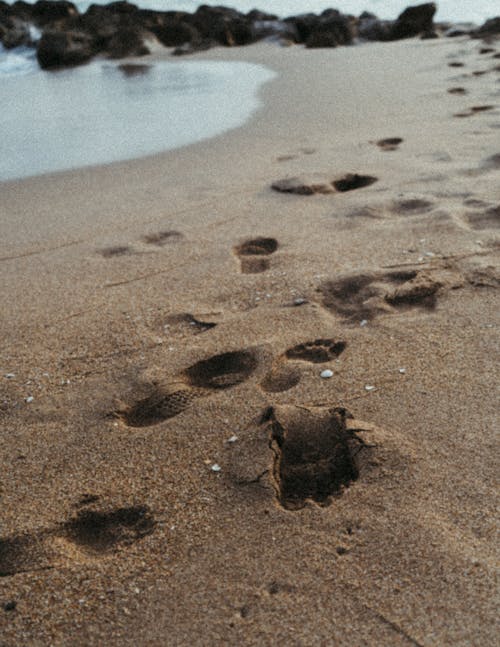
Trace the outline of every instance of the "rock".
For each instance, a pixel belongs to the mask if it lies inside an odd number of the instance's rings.
[[[32,17],[37,24],[42,26],[54,22],[72,17],[78,15],[78,11],[75,5],[67,0],[39,0],[33,5],[32,12]]]
[[[201,39],[203,40],[196,41],[189,43],[190,42],[185,43],[179,47],[175,48],[171,55],[179,56],[191,54],[196,52],[205,51],[217,45],[218,44],[209,39]]]
[[[438,33],[434,30],[430,30],[432,31],[427,31],[421,34],[420,38],[423,40],[434,39],[436,39],[440,37]]]
[[[387,41],[391,39],[391,34],[394,23],[391,21],[381,20],[374,15],[367,12],[364,12],[360,17],[358,21],[358,35],[361,39],[371,41]]]
[[[29,46],[33,44],[28,25],[17,18],[10,18],[7,16],[2,16],[0,13],[0,42],[6,49],[10,49],[24,45]]]
[[[68,32],[46,31],[42,35],[37,47],[37,59],[41,68],[46,69],[77,65],[87,62],[95,54],[91,36],[83,32],[70,31]]]
[[[255,41],[261,40],[265,38],[275,38],[284,41],[289,41],[293,43],[299,42],[299,36],[296,28],[292,23],[279,20],[258,20],[253,22],[253,36]]]
[[[312,33],[320,24],[320,17],[312,13],[307,14],[303,14],[296,16],[287,17],[284,22],[292,26],[298,37],[297,43],[305,43]]]
[[[307,38],[306,43],[306,48],[335,47],[341,45],[347,45],[351,44],[356,33],[354,21],[348,16],[339,13],[334,10],[329,10],[328,14],[324,18],[323,15],[320,22]]]
[[[480,28],[476,30],[475,35],[476,35],[482,38],[487,37],[494,35],[500,34],[500,16],[497,16],[486,21]]]
[[[214,7],[203,5],[190,17],[189,21],[199,32],[203,40],[212,40],[216,42],[227,46],[244,45],[254,42],[254,36],[252,26],[252,21],[248,19],[245,15],[233,9],[219,6]]]
[[[436,4],[432,2],[420,5],[407,7],[400,15],[392,27],[391,36],[392,41],[416,36],[424,32],[428,32],[433,31],[433,19],[437,9]]]
[[[142,56],[150,53],[149,49],[144,42],[146,34],[139,28],[132,27],[119,30],[111,39],[107,47],[107,52],[110,58],[121,58],[129,56]]]
[[[192,25],[181,19],[181,20],[175,18],[165,21],[163,25],[153,28],[153,32],[161,43],[167,47],[173,47],[180,46],[186,43],[194,43],[201,40],[198,30]]]

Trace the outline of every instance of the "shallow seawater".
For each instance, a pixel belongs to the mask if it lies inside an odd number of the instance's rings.
[[[2,150],[0,158],[0,180],[12,179],[49,172],[136,158],[194,143],[242,125],[259,106],[258,89],[276,75],[271,70],[254,64],[234,62],[204,62],[184,61],[131,65],[98,61],[82,67],[54,72],[35,72],[3,77],[0,87]]]

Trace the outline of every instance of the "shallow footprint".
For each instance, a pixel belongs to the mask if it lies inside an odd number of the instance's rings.
[[[403,141],[403,139],[398,137],[394,137],[392,138],[388,138],[382,139],[376,142],[377,146],[384,151],[393,151],[397,150],[399,146]]]
[[[117,256],[121,256],[128,255],[132,253],[132,249],[128,246],[113,246],[98,250],[98,253],[104,258],[111,258]]]
[[[300,360],[315,363],[324,363],[336,358],[346,349],[346,342],[342,341],[335,341],[331,339],[319,339],[317,340],[303,343],[289,349],[285,353],[285,357],[290,360]]]
[[[158,246],[163,246],[169,241],[178,239],[183,237],[181,233],[173,230],[165,230],[167,231],[162,231],[145,235],[142,237],[142,241],[148,244]]]

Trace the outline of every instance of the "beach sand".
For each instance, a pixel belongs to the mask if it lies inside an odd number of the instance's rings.
[[[145,159],[1,184],[1,424],[0,645],[496,645],[496,567],[498,450],[495,424],[498,402],[500,91],[497,58],[479,52],[481,42],[461,39],[376,44],[330,50],[309,50],[265,44],[196,54],[199,60],[243,60],[266,65],[280,75],[261,90],[262,107],[246,125],[215,139]],[[288,183],[312,195],[276,192],[271,184],[292,178]]]

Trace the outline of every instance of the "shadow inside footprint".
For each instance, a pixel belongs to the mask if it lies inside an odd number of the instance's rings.
[[[377,178],[372,176],[355,174],[347,174],[342,178],[338,180],[333,181],[332,184],[337,191],[341,192],[345,192],[362,188],[369,186],[377,181]]]
[[[378,147],[385,151],[393,151],[397,150],[399,146],[403,141],[403,139],[398,137],[388,138],[382,139],[376,142]]]
[[[182,238],[182,234],[179,232],[171,230],[167,230],[154,233],[148,234],[142,237],[144,243],[159,246],[164,246],[168,241],[177,239]]]
[[[237,385],[247,380],[250,375],[254,372],[258,365],[258,361],[254,352],[247,350],[242,351],[229,352],[214,356],[205,360],[200,361],[185,370],[183,374],[188,383],[194,387],[215,390],[223,390]]]
[[[131,247],[127,246],[114,246],[105,248],[99,250],[99,254],[104,258],[111,258],[117,256],[122,256],[127,255],[132,253]]]
[[[467,91],[464,87],[453,87],[448,89],[448,93],[456,95],[464,95],[468,92]]]
[[[287,350],[285,354],[286,359],[307,361],[313,363],[324,363],[336,358],[345,350],[347,344],[343,341],[335,341],[331,339],[320,339],[313,341],[300,344]]]
[[[274,455],[273,475],[277,488],[277,496],[280,503],[286,509],[295,510],[303,508],[309,499],[321,505],[328,505],[332,496],[339,495],[348,486],[359,477],[358,455],[365,445],[355,434],[346,428],[346,412],[342,409],[321,410],[317,412],[300,407],[278,407],[270,409],[267,413],[271,444]]]
[[[432,210],[434,206],[433,203],[427,200],[418,198],[411,198],[397,201],[394,202],[391,208],[391,212],[398,214],[409,214],[407,215],[427,213]]]
[[[147,506],[132,506],[105,511],[83,510],[79,511],[76,517],[63,524],[61,528],[63,536],[88,552],[98,553],[110,551],[119,544],[128,545],[152,533],[155,527],[156,523]]]
[[[241,272],[245,274],[253,274],[263,272],[270,268],[270,260],[265,257],[275,253],[279,246],[277,239],[271,238],[259,237],[257,238],[248,240],[239,245],[234,248],[234,252],[240,259]]]

